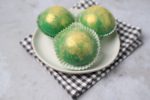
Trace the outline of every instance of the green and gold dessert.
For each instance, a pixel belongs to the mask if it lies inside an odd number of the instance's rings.
[[[64,7],[58,6],[55,6],[51,7],[47,9],[38,16],[38,21],[37,19],[38,26],[41,30],[44,33],[49,36],[54,37],[55,37],[55,35],[63,29],[68,26],[72,23],[74,22],[74,18],[72,14],[66,9]]]
[[[100,41],[97,34],[92,30],[86,27],[79,23],[74,23],[59,33],[54,39],[54,43],[56,54],[59,60],[64,64],[66,68],[73,70],[82,70],[87,69],[87,68],[92,66],[96,60],[99,54],[100,48]]]
[[[80,22],[84,25],[92,29],[101,37],[106,36],[114,32],[114,31],[116,27],[115,19],[111,13],[110,11],[105,8],[101,6],[96,5],[88,8],[80,14],[79,19]]]

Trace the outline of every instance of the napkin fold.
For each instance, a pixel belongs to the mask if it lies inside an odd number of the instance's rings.
[[[142,45],[141,36],[141,29],[138,27],[133,26],[129,24],[119,20],[115,20],[117,21],[117,29],[116,29],[119,35],[121,43],[120,46],[120,50],[118,55],[112,64],[105,68],[101,70],[91,73],[79,75],[68,74],[57,71],[48,66],[40,60],[34,52],[32,46],[31,42],[32,38],[32,34],[29,35],[23,39],[20,43],[27,52],[32,56],[43,66],[47,69],[50,73],[66,91],[70,94],[73,99],[76,99],[84,93],[90,88],[104,77],[119,64],[126,58],[134,51],[140,46]],[[84,9],[97,4],[94,0],[82,0],[73,6],[73,9]]]

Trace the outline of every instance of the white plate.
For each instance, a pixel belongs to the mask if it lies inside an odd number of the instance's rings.
[[[109,36],[102,39],[101,42],[101,47],[102,55],[103,55],[96,64],[92,67],[88,69],[81,71],[76,71],[70,70],[63,68],[63,65],[59,62],[54,50],[53,39],[54,38],[49,37],[44,34],[39,30],[37,30],[34,34],[32,40],[32,45],[35,52],[38,57],[46,64],[52,68],[59,71],[67,73],[77,74],[81,74],[93,72],[101,69],[106,67],[112,63],[117,56],[120,48],[120,42],[119,35],[116,33],[113,34]]]

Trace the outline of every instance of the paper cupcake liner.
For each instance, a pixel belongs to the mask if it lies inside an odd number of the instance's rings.
[[[69,70],[84,70],[89,68],[92,67],[99,57],[98,57],[100,54],[101,49],[100,40],[97,34],[96,33],[96,32],[89,28],[85,26],[78,22],[75,22],[71,24],[71,25],[60,32],[57,34],[61,34],[61,32],[65,32],[67,30],[71,30],[73,28],[77,28],[85,30],[89,32],[90,36],[91,36],[96,39],[97,49],[97,53],[94,59],[92,60],[94,61],[92,61],[88,64],[87,65],[79,66],[72,65],[66,62],[62,59],[61,59],[57,53],[55,52],[60,63],[62,64],[63,68],[65,68]],[[55,41],[56,41],[54,38],[54,44],[55,46]],[[55,47],[55,51],[56,51],[56,47],[54,46]]]

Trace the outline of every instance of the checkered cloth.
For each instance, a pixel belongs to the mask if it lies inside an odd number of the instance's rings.
[[[31,55],[47,69],[50,73],[66,91],[70,94],[73,99],[77,99],[80,95],[84,93],[95,84],[105,76],[121,62],[127,57],[141,45],[142,45],[142,41],[140,40],[141,34],[141,29],[137,27],[131,25],[121,21],[117,20],[117,31],[120,37],[121,44],[120,51],[114,62],[106,68],[103,69],[95,72],[86,74],[78,75],[72,75],[63,73],[55,70],[51,68],[42,62],[35,54],[32,47],[31,42],[32,34],[31,34],[22,41],[20,43],[29,54]],[[85,0],[81,1],[72,7],[74,8],[72,9],[84,9],[91,6],[97,4],[92,0]]]

